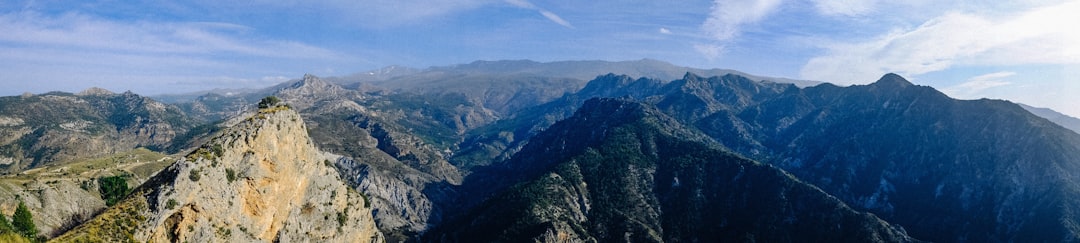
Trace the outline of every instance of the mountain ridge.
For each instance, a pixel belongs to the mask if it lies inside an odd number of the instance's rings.
[[[0,168],[10,173],[45,165],[65,162],[82,157],[96,157],[146,146],[157,151],[166,151],[171,149],[174,140],[181,140],[199,124],[197,120],[188,116],[175,106],[164,104],[131,92],[113,93],[103,89],[89,89],[81,95],[59,92],[34,95],[0,97],[0,143]]]
[[[683,241],[790,241],[794,240],[833,241],[916,242],[902,231],[869,214],[856,212],[838,200],[776,168],[751,161],[709,145],[705,137],[686,130],[655,108],[627,100],[598,98],[588,100],[573,116],[554,125],[537,136],[502,169],[491,173],[498,174],[517,173],[520,183],[493,182],[483,178],[482,185],[512,185],[462,216],[425,236],[432,240],[455,242],[521,241],[607,241],[622,240],[638,242]],[[496,175],[482,175],[477,172],[473,177],[489,178]],[[494,193],[484,190],[476,193]]]
[[[520,130],[498,130],[512,125],[498,125],[489,132],[475,135],[484,138],[500,138],[484,142],[509,154],[517,153],[522,143],[546,126],[540,117],[564,117],[584,99],[597,96],[623,96],[656,105],[660,110],[686,125],[700,130],[721,144],[742,155],[776,165],[862,210],[868,210],[891,222],[903,225],[914,237],[935,241],[984,241],[1037,238],[1052,241],[1073,239],[1076,232],[1065,227],[1076,220],[1065,208],[1075,208],[1071,188],[1075,188],[1077,179],[1067,172],[1080,170],[1080,139],[1076,134],[1026,112],[1018,105],[998,100],[955,100],[930,87],[913,85],[896,75],[885,75],[880,82],[844,87],[828,84],[805,88],[782,84],[749,81],[736,75],[705,78],[688,75],[685,79],[647,88],[629,88],[630,77],[609,76],[598,78],[580,92],[529,111],[528,119],[509,121]],[[1035,234],[1036,223],[1061,234]],[[1026,213],[1009,214],[1008,219],[995,216],[1001,210]],[[1022,216],[1036,213],[1047,214],[1058,211],[1061,216]],[[516,131],[512,137],[488,135]],[[942,213],[927,215],[919,213],[931,209]],[[461,158],[475,161],[472,154],[460,154]],[[942,202],[931,204],[928,197]],[[524,130],[520,127],[541,128]]]

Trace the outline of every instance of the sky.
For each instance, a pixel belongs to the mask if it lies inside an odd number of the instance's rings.
[[[467,63],[478,60],[533,60],[537,61],[590,60],[622,61],[649,58],[689,67],[734,69],[758,75],[824,81],[845,85],[872,83],[886,73],[898,73],[916,84],[932,86],[957,99],[995,98],[1050,108],[1080,118],[1080,27],[1080,0],[1047,0],[1013,1],[983,0],[934,1],[830,0],[599,1],[481,0],[256,0],[234,1],[204,0],[176,1],[140,0],[4,0],[0,6],[0,96],[55,91],[76,92],[93,86],[148,95],[191,92],[219,88],[265,87],[311,73],[320,76],[342,76],[393,65],[419,68]]]

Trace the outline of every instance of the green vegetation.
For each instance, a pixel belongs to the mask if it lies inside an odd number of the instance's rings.
[[[24,236],[18,233],[7,218],[7,217],[0,213],[0,242],[22,243],[23,242],[32,242]]]
[[[213,144],[211,147],[213,153],[216,157],[220,157],[223,155],[224,151],[224,150],[221,144]]]
[[[281,100],[278,98],[274,96],[268,96],[264,98],[259,101],[258,106],[260,109],[264,109],[274,107],[280,104]]]
[[[369,199],[367,195],[363,193],[359,193],[358,191],[358,194],[362,197],[364,204],[364,208],[370,208],[370,203]]]
[[[35,225],[30,211],[23,202],[20,202],[13,216],[13,220],[12,225],[16,232],[28,238],[35,239],[38,233],[38,230]]]
[[[166,203],[166,208],[170,210],[174,209],[178,204],[178,203],[175,199],[171,199],[171,197]]]
[[[106,206],[113,206],[131,191],[130,190],[124,176],[117,175],[117,176],[98,177],[99,187],[99,193],[101,194],[101,198],[106,201]]]
[[[339,225],[338,226],[339,231],[340,229],[340,228],[344,226],[347,221],[348,217],[347,211],[342,211],[344,212],[337,212],[337,216],[336,218]]]
[[[236,180],[237,179],[236,172],[231,168],[226,168],[225,170],[227,179],[230,183]]]
[[[2,214],[0,214],[0,233],[14,232],[14,229],[7,217]]]
[[[198,169],[192,169],[189,174],[189,179],[192,181],[199,181],[201,178],[200,170]]]
[[[216,231],[217,235],[223,238],[227,238],[231,236],[231,229],[224,227],[218,227]]]
[[[143,213],[149,210],[148,205],[145,199],[144,195],[136,195],[118,203],[115,207],[88,221],[81,226],[58,237],[52,240],[58,242],[138,242],[134,237],[138,225],[144,221],[147,217]]]

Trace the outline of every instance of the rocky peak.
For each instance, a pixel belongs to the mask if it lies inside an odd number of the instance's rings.
[[[608,90],[613,90],[621,88],[634,80],[630,77],[625,75],[618,75],[611,73],[607,73],[609,74],[598,76],[595,80],[591,81],[583,88],[581,92],[587,93],[591,93],[602,92]]]
[[[576,94],[583,97],[606,97],[629,96],[638,98],[642,97],[663,85],[663,81],[655,79],[643,78],[634,79],[630,76],[624,75],[607,74],[599,76],[588,84]]]
[[[326,100],[337,98],[348,98],[352,96],[350,91],[345,89],[338,85],[327,82],[311,74],[306,74],[304,78],[278,90],[275,95],[283,99],[288,103],[296,107],[301,110],[314,106],[317,101]]]
[[[300,80],[296,82],[291,85],[290,89],[297,89],[318,90],[339,89],[343,89],[338,86],[325,81],[314,75],[310,74],[305,74],[305,76]]]
[[[76,94],[76,95],[81,96],[110,96],[115,94],[115,93],[103,88],[97,87],[93,87],[86,89]]]
[[[225,131],[154,177],[119,204],[101,214],[96,218],[60,237],[61,241],[90,240],[114,241],[124,239],[133,239],[137,241],[180,242],[328,241],[333,242],[356,241],[382,241],[382,234],[376,229],[367,199],[341,181],[331,162],[336,156],[320,152],[313,144],[299,114],[284,105],[264,109]],[[109,225],[132,225],[133,227],[118,229]]]
[[[894,73],[887,73],[877,81],[870,86],[874,86],[883,88],[888,89],[899,89],[914,86],[913,84],[901,76]]]

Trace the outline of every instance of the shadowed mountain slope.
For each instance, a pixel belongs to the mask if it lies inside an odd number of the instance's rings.
[[[467,193],[464,205],[472,198],[486,198],[484,194],[493,194],[490,198],[429,234],[429,240],[457,242],[600,241],[662,242],[667,241],[755,241],[778,242],[805,241],[834,242],[902,242],[915,241],[898,229],[870,214],[858,212],[813,186],[802,182],[779,169],[746,159],[711,145],[706,138],[686,129],[650,105],[615,99],[590,99],[573,116],[557,123],[538,135],[508,162],[474,173],[466,182]]]

